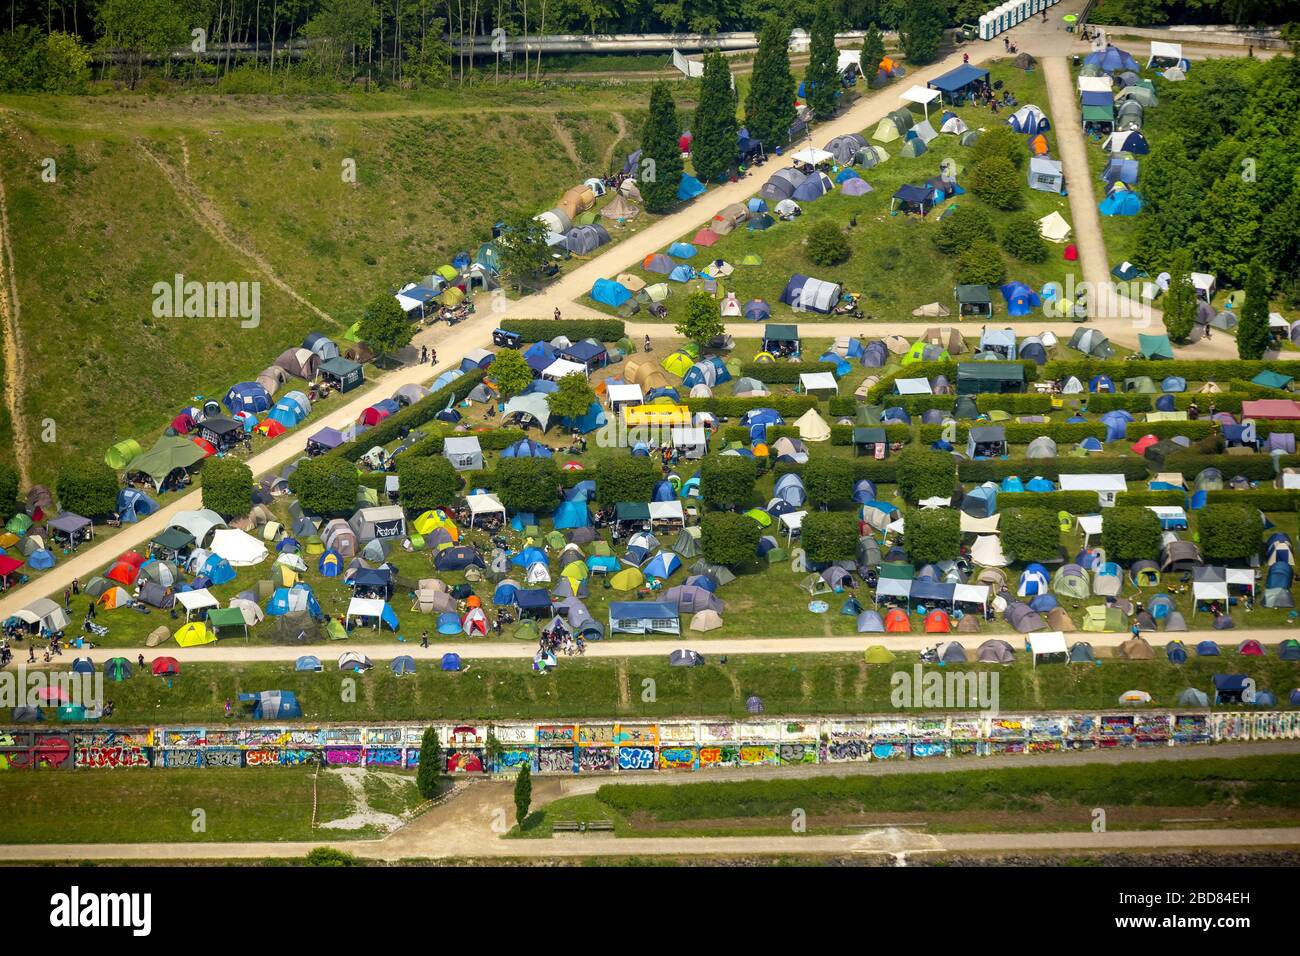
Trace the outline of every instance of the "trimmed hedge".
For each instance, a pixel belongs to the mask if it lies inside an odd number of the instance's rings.
[[[1061,473],[1074,474],[1123,474],[1128,481],[1146,481],[1149,473],[1148,463],[1139,458],[1130,456],[1122,458],[1062,458],[1003,461],[968,461],[958,463],[958,474],[963,482],[981,483],[987,481],[998,481],[1013,475],[1024,477],[1028,465],[1032,465],[1031,474],[1057,480]]]
[[[833,446],[848,446],[853,444],[852,437],[854,428],[859,426],[832,424],[830,441]],[[899,442],[906,443],[912,441],[913,435],[911,426],[902,425],[883,426],[887,441],[891,443]]]
[[[731,417],[739,417],[756,408],[771,408],[786,418],[797,418],[809,409],[818,405],[818,401],[815,396],[805,395],[778,395],[747,398],[719,397],[685,399],[684,403],[694,412],[708,412],[718,416]]]
[[[1292,375],[1294,362],[1271,360],[1251,361],[1243,360],[1102,360],[1080,358],[1048,361],[1041,369],[1040,379],[1064,379],[1073,375],[1086,385],[1094,375],[1107,374],[1120,386],[1124,378],[1148,376],[1158,384],[1166,377],[1175,376],[1198,382],[1214,381],[1222,386],[1229,382],[1242,381],[1247,382],[1263,370],[1273,370]],[[1263,389],[1263,393],[1277,395],[1276,390]]]
[[[1085,514],[1098,512],[1100,506],[1097,493],[1092,491],[1057,491],[1055,492],[1043,492],[999,493],[997,497],[997,505],[999,512],[1013,508],[1033,508],[1048,509],[1054,512],[1065,511],[1075,514]]]
[[[417,402],[403,409],[364,432],[354,441],[340,446],[328,454],[340,456],[355,462],[371,448],[377,445],[385,445],[401,436],[403,427],[412,430],[434,420],[437,413],[447,407],[449,400],[460,402],[484,379],[484,370],[476,369],[463,375]]]
[[[518,334],[523,342],[549,341],[561,335],[573,341],[590,338],[603,342],[616,342],[625,337],[625,322],[616,319],[594,320],[563,320],[559,321],[539,319],[507,319],[502,322],[500,328]]]
[[[1190,483],[1205,468],[1216,468],[1221,472],[1225,480],[1241,475],[1253,481],[1271,482],[1275,475],[1271,456],[1203,455],[1188,454],[1171,456],[1163,466],[1152,470],[1170,472],[1181,472]]]
[[[742,364],[739,377],[751,377],[766,384],[798,384],[801,373],[834,372],[838,364],[826,362],[798,362],[776,361],[764,363],[755,362]]]
[[[1246,505],[1267,512],[1286,512],[1300,510],[1300,492],[1271,488],[1259,488],[1246,490],[1216,490],[1207,492],[1207,504],[1222,504],[1226,503]]]
[[[1121,493],[1117,495],[1117,505],[1160,506],[1185,507],[1187,501],[1187,496],[1185,492],[1174,490],[1135,490]]]

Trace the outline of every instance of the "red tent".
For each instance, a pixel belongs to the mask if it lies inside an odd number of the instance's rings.
[[[1259,400],[1243,401],[1241,412],[1243,421],[1248,418],[1279,420],[1300,420],[1300,403],[1292,400],[1276,399],[1263,399]]]
[[[255,428],[254,431],[269,438],[274,438],[284,433],[286,430],[285,426],[278,421],[268,418],[259,423]]]
[[[136,552],[126,552],[117,559],[105,576],[110,579],[129,586],[134,584],[139,574],[144,558]]]
[[[216,447],[206,440],[197,436],[190,439],[204,451],[206,457],[210,457],[216,454]]]
[[[191,415],[187,412],[182,412],[173,418],[169,426],[179,435],[187,434],[195,428],[196,424]]]
[[[1159,439],[1155,435],[1149,434],[1141,438],[1131,446],[1131,450],[1136,454],[1141,455],[1154,444],[1158,443]]]
[[[1264,650],[1259,641],[1252,639],[1248,639],[1241,642],[1238,648],[1238,653],[1243,656],[1264,656]]]
[[[172,676],[178,674],[180,670],[179,662],[175,658],[169,657],[160,657],[153,660],[151,668],[153,676]]]
[[[8,577],[24,565],[22,561],[6,555],[0,555],[0,577]]]
[[[1064,260],[1073,262],[1078,260],[1079,256],[1077,246],[1074,244],[1068,244],[1064,250]]]
[[[694,237],[693,241],[695,244],[707,247],[717,243],[722,237],[711,229],[706,227],[698,231]]]
[[[929,612],[926,617],[924,623],[924,628],[926,633],[948,633],[951,629],[949,616],[945,610],[937,609]]]
[[[684,153],[690,152],[693,140],[693,136],[689,131],[681,134],[679,138],[679,150]]]
[[[886,632],[897,633],[910,633],[910,624],[907,613],[900,609],[896,608],[889,611],[886,616],[884,622]]]
[[[388,413],[381,409],[372,406],[363,410],[358,419],[358,423],[370,426],[376,425],[385,418],[388,417]]]

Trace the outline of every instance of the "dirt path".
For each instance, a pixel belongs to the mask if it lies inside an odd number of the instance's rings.
[[[556,138],[563,148],[570,161],[577,170],[581,170],[583,165],[570,132],[558,118],[552,116],[550,127]]]
[[[235,231],[217,206],[188,176],[189,157],[187,144],[182,136],[181,141],[183,166],[179,170],[143,141],[136,141],[142,152],[156,164],[182,204],[201,228],[214,238],[248,260],[277,288],[335,328],[342,328],[340,322],[301,295],[280,277],[270,262]]]
[[[885,826],[859,834],[734,837],[608,837],[596,835],[519,840],[501,838],[514,819],[511,781],[478,780],[400,829],[379,840],[328,842],[53,844],[0,846],[0,860],[197,860],[301,857],[317,846],[331,846],[374,860],[508,858],[526,859],[608,857],[642,855],[691,857],[745,854],[890,854],[901,862],[908,854],[985,851],[1074,850],[1300,846],[1300,828],[1115,831],[1095,834],[1085,822],[1078,831],[940,834]],[[1300,752],[1300,741],[1219,745],[1213,748],[1151,749],[950,759],[928,763],[915,761],[777,768],[723,769],[707,774],[628,774],[582,778],[535,778],[532,804],[535,810],[565,796],[591,793],[604,782],[681,785],[706,781],[835,776],[869,776],[1007,767],[1082,765],[1201,759],[1207,755],[1239,757]]]
[[[11,424],[14,458],[21,488],[30,487],[30,454],[29,434],[24,424],[22,407],[23,403],[24,360],[21,345],[20,313],[21,307],[17,286],[13,252],[10,241],[6,199],[3,180],[0,175],[0,323],[3,333],[3,350],[4,400]]]
[[[615,137],[606,150],[603,159],[603,168],[612,170],[617,148],[627,135],[628,129],[626,118],[623,113],[614,110],[611,114],[616,126]]]
[[[588,643],[585,658],[620,660],[635,657],[666,657],[673,651],[686,645],[712,660],[719,656],[828,653],[859,654],[869,645],[880,644],[893,651],[916,652],[939,643],[942,635],[926,634],[795,635],[763,637],[707,638],[688,631],[672,639],[612,640]],[[440,660],[444,653],[455,652],[463,659],[500,660],[531,660],[537,644],[505,638],[485,641],[431,642],[427,649],[410,642],[368,643],[357,633],[342,648],[382,662],[404,654],[433,663]],[[301,647],[230,643],[185,648],[168,646],[165,653],[184,663],[202,663],[293,662],[303,653]],[[1273,646],[1292,633],[1284,628],[1262,629],[1239,628],[1231,631],[1231,643],[1252,639]],[[1082,639],[1097,648],[1116,648],[1130,638],[1129,633],[1066,632],[1067,643]],[[138,647],[101,647],[77,652],[100,664],[113,657],[146,651],[151,658],[159,652],[155,649]],[[991,633],[978,636],[1004,638],[1017,647],[1024,647],[1023,635],[1005,632]],[[1200,635],[1208,636],[1222,634],[1207,628],[1190,630],[1182,635],[1189,644]],[[631,687],[631,693],[639,693],[640,687]],[[329,650],[317,644],[316,651]]]

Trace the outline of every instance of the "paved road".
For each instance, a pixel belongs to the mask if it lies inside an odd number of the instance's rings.
[[[1092,832],[1087,820],[1072,832],[931,834],[909,828],[883,827],[860,834],[836,836],[804,835],[741,837],[651,837],[617,838],[591,834],[531,840],[502,840],[502,821],[513,821],[513,784],[508,780],[462,782],[459,793],[383,839],[370,841],[313,842],[58,844],[0,846],[0,861],[252,859],[301,856],[319,846],[333,846],[373,860],[476,858],[576,858],[628,856],[821,855],[942,853],[1283,847],[1300,846],[1300,828],[1165,830]],[[1118,751],[955,759],[935,762],[871,763],[858,766],[739,770],[710,773],[707,779],[720,780],[822,776],[867,776],[982,768],[1127,763],[1300,752],[1300,741],[1287,741],[1204,748]],[[534,809],[566,796],[590,792],[610,778],[573,779],[534,778]],[[698,774],[620,775],[618,783],[688,784],[706,779]]]
[[[200,647],[128,648],[98,647],[89,651],[65,652],[63,663],[83,654],[99,664],[117,655],[133,657],[141,651],[149,658],[163,653],[184,663],[292,662],[307,652],[325,657],[345,651],[360,653],[378,662],[407,654],[419,660],[438,661],[444,653],[455,652],[465,659],[493,660],[532,659],[537,644],[528,641],[434,642],[425,650],[415,642],[366,643],[359,636],[345,642],[294,647],[249,645],[230,640]],[[959,640],[971,651],[987,638],[1003,638],[1019,649],[1025,645],[1023,634],[866,634],[838,637],[826,636],[712,639],[688,632],[672,639],[600,641],[587,644],[586,658],[665,657],[678,648],[689,647],[714,660],[719,655],[839,653],[861,653],[868,645],[881,644],[894,651],[918,651],[950,638]],[[1189,645],[1202,636],[1216,635],[1226,642],[1236,643],[1251,638],[1273,646],[1291,633],[1282,629],[1235,629],[1231,632],[1193,631],[1183,635]],[[1070,632],[1067,643],[1082,639],[1097,648],[1115,648],[1130,638],[1128,633]],[[1160,655],[1160,646],[1173,636],[1164,632],[1147,636]]]

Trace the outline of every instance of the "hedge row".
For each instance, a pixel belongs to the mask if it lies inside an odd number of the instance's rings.
[[[1270,482],[1274,479],[1274,468],[1271,456],[1201,455],[1173,455],[1159,468],[1154,470],[1170,472],[1181,472],[1188,481],[1192,480],[1205,468],[1217,468],[1227,480],[1240,475],[1253,481]]]
[[[1275,370],[1289,375],[1294,366],[1293,362],[1274,360],[1101,360],[1080,358],[1048,361],[1041,369],[1039,377],[1047,379],[1065,379],[1073,375],[1085,384],[1095,375],[1102,374],[1110,376],[1119,386],[1124,378],[1149,376],[1158,386],[1163,379],[1170,376],[1182,377],[1188,381],[1214,381],[1221,385],[1238,380],[1248,382],[1262,370]],[[1267,394],[1277,394],[1274,390],[1266,390]]]
[[[480,369],[475,369],[459,377],[452,382],[384,420],[363,433],[354,441],[340,446],[331,453],[355,462],[371,448],[377,445],[385,445],[401,436],[404,430],[409,431],[435,420],[435,416],[451,402],[460,402],[483,380],[484,372]]]
[[[1158,506],[1184,507],[1186,503],[1186,493],[1176,490],[1134,490],[1120,493],[1117,497],[1117,505]]]
[[[1025,508],[1029,507],[1044,508],[1056,511],[1065,511],[1075,514],[1095,513],[1099,508],[1099,501],[1097,493],[1092,491],[1057,491],[1053,492],[1037,492],[999,493],[997,497],[997,505],[999,512],[1012,508]]]
[[[1003,428],[1008,444],[1026,444],[1041,436],[1052,438],[1058,445],[1075,444],[1087,437],[1105,438],[1106,426],[1101,423],[1024,423],[1006,422],[997,427]],[[928,444],[942,438],[946,425],[920,425],[919,429],[921,441]],[[987,427],[980,424],[959,421],[956,425],[958,441],[965,443],[969,427]]]
[[[1149,473],[1148,464],[1140,458],[1130,457],[1115,459],[1083,458],[1058,458],[1009,461],[967,461],[958,463],[958,476],[964,482],[982,483],[986,481],[998,481],[1013,475],[1024,477],[1028,474],[1058,480],[1061,473],[1074,474],[1123,474],[1128,481],[1146,481]]]
[[[1137,413],[1154,411],[1157,395],[1146,393],[1096,393],[1086,395],[1086,410],[1091,413],[1102,413],[1117,409]],[[1239,414],[1242,402],[1249,399],[1249,395],[1238,392],[1226,392],[1211,394],[1189,392],[1173,394],[1175,409],[1186,411],[1194,400],[1202,414],[1208,416],[1210,404],[1213,400],[1216,412],[1222,411]]]
[[[833,446],[848,446],[853,444],[852,436],[855,426],[850,425],[832,424],[830,441]],[[890,425],[884,427],[886,440],[891,443],[899,442],[904,443],[910,442],[913,437],[911,427],[906,425]]]
[[[1013,415],[1036,414],[1048,414],[1053,410],[1051,395],[1036,393],[1017,393],[991,394],[974,396],[978,410],[982,412],[1001,410]],[[911,415],[919,415],[931,410],[937,410],[947,413],[952,411],[957,400],[956,395],[915,395],[907,396],[889,395],[882,400],[887,407],[901,407]]]
[[[1216,490],[1207,493],[1207,504],[1238,504],[1250,506],[1266,512],[1286,512],[1300,510],[1300,492],[1263,487],[1246,490]]]
[[[718,397],[685,399],[684,403],[694,412],[708,412],[719,416],[738,417],[753,409],[760,408],[771,408],[786,418],[797,418],[819,403],[816,397],[809,395],[782,395],[745,398]]]
[[[824,362],[798,362],[776,361],[767,363],[757,362],[745,363],[741,365],[740,377],[750,377],[766,384],[797,384],[802,373],[834,372],[837,367],[836,363]]]
[[[549,341],[561,335],[575,342],[588,337],[603,342],[616,342],[625,337],[625,322],[615,319],[593,320],[573,320],[507,319],[499,326],[504,330],[518,334],[523,342]]]

